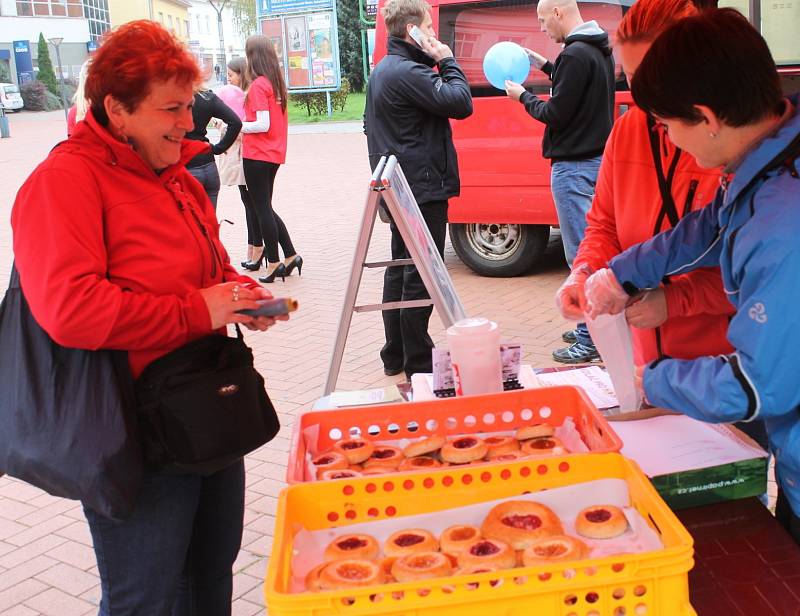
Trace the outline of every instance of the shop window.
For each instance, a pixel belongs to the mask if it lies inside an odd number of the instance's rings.
[[[17,10],[17,15],[22,16],[32,16],[32,4],[30,0],[17,0],[16,4]]]

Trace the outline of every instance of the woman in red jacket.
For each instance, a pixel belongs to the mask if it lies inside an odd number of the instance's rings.
[[[92,106],[69,140],[56,146],[20,189],[12,211],[13,246],[22,289],[37,322],[59,345],[83,349],[119,349],[128,351],[131,372],[136,378],[150,362],[189,342],[224,329],[227,324],[240,323],[252,330],[266,330],[275,320],[244,316],[236,311],[257,308],[256,299],[271,297],[256,282],[234,271],[219,239],[213,207],[200,184],[185,170],[184,163],[210,147],[207,143],[183,140],[193,125],[191,109],[194,88],[201,80],[194,58],[166,29],[150,21],[133,21],[115,30],[94,55],[86,81],[86,96]],[[92,535],[102,585],[101,614],[189,615],[230,613],[232,568],[241,544],[244,503],[244,467],[241,460],[211,475],[147,471],[133,513],[123,521],[114,521],[84,507]],[[39,248],[43,241],[50,247],[44,255]]]
[[[557,303],[564,318],[579,320],[583,318],[578,301],[583,292],[583,283],[593,271],[606,267],[608,260],[623,250],[673,226],[687,212],[704,206],[712,199],[720,180],[719,172],[700,168],[693,157],[676,148],[653,119],[634,106],[616,122],[605,148],[592,208],[587,216],[587,230],[575,259],[572,272],[557,294]],[[730,353],[732,348],[726,337],[728,321],[734,310],[724,293],[719,268],[706,268],[687,275],[675,276],[627,308],[626,315],[633,332],[635,362],[640,365],[666,355],[678,358],[692,358],[702,355]],[[629,83],[639,64],[657,36],[674,22],[698,12],[690,0],[638,0],[625,15],[616,33],[616,44]]]
[[[302,256],[297,255],[285,224],[273,209],[272,200],[275,178],[280,165],[285,162],[288,130],[287,107],[287,93],[282,71],[272,41],[264,35],[255,35],[248,38],[245,45],[247,64],[244,89],[247,93],[245,101],[245,119],[242,130],[242,158],[245,180],[261,229],[264,247],[245,268],[255,272],[259,269],[262,259],[267,258],[267,275],[259,278],[260,282],[271,283],[278,277],[285,278],[296,268],[300,275],[303,262]],[[285,255],[282,263],[279,257],[279,244]]]

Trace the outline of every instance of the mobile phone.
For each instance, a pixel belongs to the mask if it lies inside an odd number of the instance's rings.
[[[238,313],[256,317],[259,316],[277,316],[287,314],[298,309],[300,303],[296,300],[291,298],[273,298],[264,300],[256,300],[260,307],[254,309],[245,309],[237,311]]]
[[[415,40],[417,44],[421,47],[423,46],[423,41],[427,38],[418,26],[414,25],[410,31],[410,36]]]

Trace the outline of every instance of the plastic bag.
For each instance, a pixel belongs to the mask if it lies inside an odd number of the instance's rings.
[[[599,352],[613,384],[618,399],[621,412],[628,412],[637,410],[641,408],[643,400],[642,392],[635,387],[635,366],[633,357],[632,340],[631,333],[625,317],[625,312],[614,315],[600,315],[595,319],[586,318],[586,323],[593,342]]]

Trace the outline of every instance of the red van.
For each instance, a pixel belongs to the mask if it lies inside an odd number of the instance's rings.
[[[537,51],[553,61],[562,49],[541,32],[536,13],[536,3],[530,0],[428,0],[432,7],[431,13],[438,38],[450,46],[469,81],[474,99],[474,114],[465,120],[452,122],[454,140],[458,155],[462,195],[450,201],[449,215],[451,243],[461,260],[477,273],[488,276],[518,276],[530,270],[541,256],[548,242],[551,227],[558,224],[550,189],[550,163],[541,156],[544,125],[529,116],[523,106],[489,84],[482,69],[484,55],[491,46],[500,41],[511,41]],[[613,37],[621,18],[633,0],[614,2],[578,1],[584,21],[594,20]],[[542,72],[532,69],[525,83],[535,94],[547,97],[551,83]],[[375,62],[379,61],[386,53],[386,29],[379,12],[376,27]],[[617,95],[618,112],[622,113],[631,102],[630,93],[621,91]],[[617,62],[618,85],[625,87],[624,76]]]

